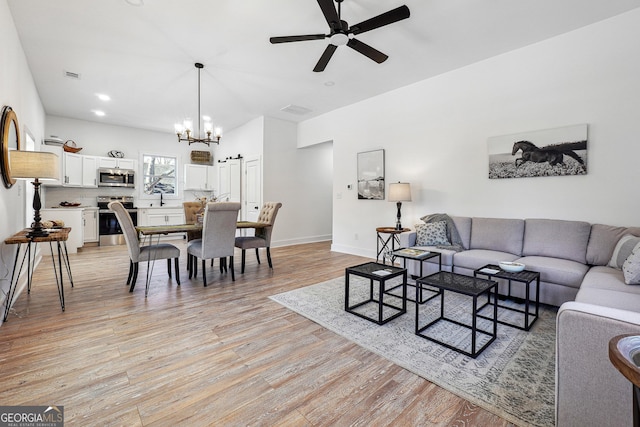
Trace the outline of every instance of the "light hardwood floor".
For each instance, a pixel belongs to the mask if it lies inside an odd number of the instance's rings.
[[[236,256],[236,281],[232,283],[230,274],[220,275],[217,266],[208,273],[209,287],[203,288],[201,278],[189,281],[186,269],[186,247],[182,242],[181,287],[167,278],[165,261],[156,262],[149,297],[144,297],[145,266],[141,265],[136,290],[130,294],[125,283],[128,270],[128,256],[124,246],[89,248],[70,256],[75,288],[65,287],[66,313],[60,310],[50,259],[44,259],[36,271],[32,293],[20,295],[7,322],[0,327],[0,405],[64,405],[66,425],[93,426],[210,426],[280,425],[302,426],[391,425],[440,426],[507,426],[511,424],[360,347],[268,299],[271,295],[344,275],[344,268],[369,260],[363,258],[331,252],[329,242],[272,249],[274,268],[271,272],[265,261],[257,266],[254,253],[248,250],[246,274],[239,274],[239,252]]]

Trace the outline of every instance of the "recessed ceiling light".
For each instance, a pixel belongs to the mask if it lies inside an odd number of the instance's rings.
[[[105,116],[106,115],[104,111],[98,110],[92,110],[92,111],[96,116],[101,117]]]
[[[125,0],[126,3],[132,6],[136,6],[137,7],[145,5],[143,0]]]
[[[101,100],[107,102],[105,101],[110,101],[110,96],[105,94],[97,93],[96,96]]]

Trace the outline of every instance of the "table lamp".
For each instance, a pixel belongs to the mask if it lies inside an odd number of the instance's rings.
[[[41,183],[40,180],[55,179],[59,179],[59,164],[57,155],[49,152],[25,151],[16,150],[10,152],[10,169],[12,178],[21,179],[35,179],[31,182],[34,186],[33,208],[34,210],[34,221],[32,225],[31,230],[27,235],[29,238],[42,237],[48,236],[49,233],[44,229],[41,223],[40,211],[41,207],[40,188]]]
[[[393,202],[397,202],[397,215],[396,230],[402,230],[401,219],[401,206],[403,201],[411,201],[411,191],[409,183],[403,183],[399,182],[397,183],[391,183],[389,186],[389,192],[388,201]]]

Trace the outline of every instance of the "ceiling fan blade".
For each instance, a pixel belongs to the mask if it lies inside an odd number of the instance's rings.
[[[348,46],[378,63],[384,62],[388,57],[387,55],[362,42],[361,42],[356,39],[350,39],[346,46]]]
[[[404,19],[409,18],[410,14],[409,8],[405,5],[404,5],[357,24],[351,26],[350,32],[355,35],[360,34]]]
[[[327,48],[325,50],[313,70],[315,72],[323,72],[326,67],[329,61],[338,47],[332,44],[328,44]]]
[[[326,38],[326,34],[313,34],[309,35],[286,36],[276,37],[271,37],[269,41],[273,44],[291,42],[322,39]]]
[[[340,19],[334,5],[334,0],[317,0],[320,7],[330,28],[333,29],[339,28],[340,24]]]

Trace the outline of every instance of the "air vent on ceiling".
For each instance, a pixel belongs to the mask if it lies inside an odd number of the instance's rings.
[[[297,115],[304,115],[309,113],[313,110],[304,107],[291,104],[290,104],[280,109],[282,110],[281,111]]]
[[[75,79],[77,80],[80,79],[80,75],[81,74],[68,71],[65,70],[64,72],[64,76],[68,78]]]

